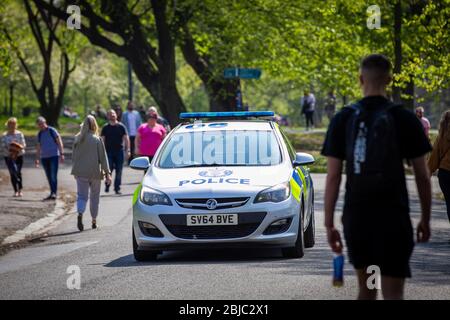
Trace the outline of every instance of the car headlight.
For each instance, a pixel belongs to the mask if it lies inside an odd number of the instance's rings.
[[[162,192],[148,187],[143,186],[141,192],[141,202],[147,205],[167,205],[171,206],[172,204],[168,196]]]
[[[283,201],[289,198],[290,194],[290,184],[291,183],[287,182],[286,183],[280,184],[264,190],[260,192],[259,192],[254,201],[254,203],[269,202],[275,202],[275,203]]]

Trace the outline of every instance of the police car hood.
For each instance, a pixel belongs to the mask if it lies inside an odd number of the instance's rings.
[[[163,191],[167,192],[174,191],[199,192],[206,191],[235,190],[246,191],[257,190],[283,183],[288,181],[292,173],[288,166],[281,164],[273,166],[251,166],[235,167],[231,166],[219,167],[204,167],[167,169],[152,167],[147,173],[143,181],[143,185]]]

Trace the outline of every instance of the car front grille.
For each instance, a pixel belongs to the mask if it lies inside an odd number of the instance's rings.
[[[226,198],[191,198],[175,199],[178,205],[184,208],[203,210],[212,210],[208,209],[206,204],[208,200],[213,199],[217,201],[217,205],[215,209],[211,209],[214,210],[225,209],[238,207],[242,206],[247,203],[250,197],[230,197]]]
[[[248,236],[255,232],[263,220],[266,215],[266,212],[250,212],[246,213],[238,213],[238,225],[208,226],[187,226],[187,215],[183,214],[169,215],[167,214],[159,216],[166,227],[175,237],[183,239],[227,239],[240,238]]]

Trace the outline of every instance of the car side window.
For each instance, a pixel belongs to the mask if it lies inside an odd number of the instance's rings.
[[[291,161],[294,161],[296,157],[296,152],[289,140],[285,134],[280,127],[278,128],[280,132],[284,142],[287,148],[289,155],[291,159]]]

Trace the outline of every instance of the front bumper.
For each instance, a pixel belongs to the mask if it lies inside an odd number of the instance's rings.
[[[133,227],[139,250],[177,250],[181,249],[242,248],[264,247],[277,248],[294,246],[297,237],[300,214],[300,204],[291,196],[285,201],[278,203],[253,203],[253,196],[244,206],[220,210],[201,210],[182,208],[174,200],[172,206],[157,205],[153,206],[148,206],[137,200],[133,207]],[[195,226],[187,227],[185,216],[189,214],[239,214],[238,226],[223,226],[205,227]],[[273,222],[285,218],[290,219],[290,224],[287,230],[281,233],[266,235],[265,231]],[[161,234],[157,237],[145,235],[139,224],[143,222],[149,223],[158,228]]]

